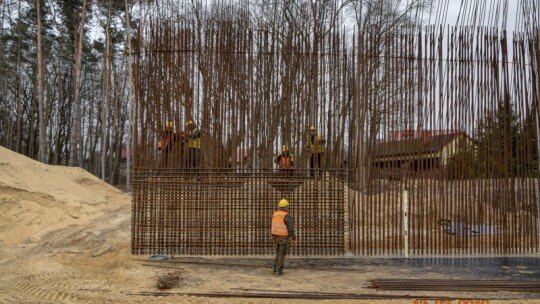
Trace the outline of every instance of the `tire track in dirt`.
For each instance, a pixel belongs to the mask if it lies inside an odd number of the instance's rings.
[[[7,270],[17,268],[16,272],[5,272],[0,279],[0,303],[72,303],[92,300],[92,295],[82,295],[80,290],[91,289],[95,279],[81,277],[72,272],[62,272],[61,274],[53,272],[24,276],[20,277],[20,264],[24,264],[26,260],[43,255],[54,249],[67,245],[75,241],[83,239],[97,228],[105,234],[128,228],[130,224],[130,218],[111,213],[96,219],[88,226],[75,228],[71,227],[61,229],[50,232],[43,236],[40,243],[6,261],[0,263],[0,268]],[[73,279],[82,283],[80,284],[73,283]]]
[[[9,297],[4,298],[0,292],[0,303],[19,303],[23,301],[28,301],[28,303],[72,303],[100,301],[92,292],[97,286],[101,287],[105,284],[96,280],[90,276],[82,276],[74,272],[62,270],[62,272],[51,272],[35,275],[30,275],[22,277],[15,277],[11,273],[9,278],[0,281],[0,291],[4,290],[10,293]]]
[[[59,299],[63,299],[59,296],[55,296],[55,292],[35,286],[42,278],[49,278],[56,275],[54,272],[50,272],[37,275],[30,275],[21,277],[11,273],[0,281],[1,288],[10,292],[7,298],[0,298],[0,303],[57,303]]]
[[[46,236],[45,239],[36,246],[27,250],[23,253],[15,256],[12,258],[0,263],[0,267],[12,266],[13,265],[21,262],[26,259],[38,256],[49,251],[59,245],[62,245],[66,240],[70,240],[78,236],[88,228],[81,228],[73,230],[68,228],[63,228],[59,230],[56,230],[53,237]]]
[[[30,300],[26,298],[23,298],[19,295],[12,295],[7,298],[1,298],[0,296],[0,304],[11,304],[15,303],[20,304],[36,304],[34,303],[46,304],[50,303],[54,304],[54,302],[46,301],[36,301],[36,299]]]
[[[76,275],[72,272],[68,272],[63,269],[60,276],[58,272],[49,272],[24,276],[20,276],[20,267],[17,273],[11,272],[4,275],[0,282],[0,290],[6,290],[8,293],[6,298],[0,297],[0,303],[69,303],[78,302],[83,299],[77,293],[77,289],[70,282]],[[47,282],[60,280],[60,283],[50,284]],[[50,287],[61,287],[64,285],[62,289]]]
[[[11,281],[5,286],[10,289],[16,291],[21,295],[23,295],[32,299],[37,299],[40,301],[35,301],[35,303],[43,303],[44,300],[51,303],[68,303],[79,302],[83,299],[77,295],[73,293],[48,289],[43,288],[29,282],[17,281]]]
[[[34,247],[29,249],[23,253],[16,256],[1,263],[0,262],[0,267],[4,267],[13,265],[31,257],[35,257],[47,252],[56,247],[69,244],[74,241],[85,237],[88,231],[94,229],[94,227],[106,224],[121,217],[115,214],[108,214],[99,218],[98,218],[92,222],[91,226],[87,226],[78,228],[71,227],[64,228],[50,232],[43,236],[39,244]],[[128,221],[129,223],[129,219],[123,219],[119,222],[122,223]],[[114,224],[110,226],[114,226]]]

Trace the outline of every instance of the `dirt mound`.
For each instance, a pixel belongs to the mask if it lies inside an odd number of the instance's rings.
[[[109,185],[81,168],[46,165],[16,153],[0,146],[0,246],[10,246],[38,239],[46,233],[53,230],[72,225],[85,225],[108,211],[130,203],[130,196]]]

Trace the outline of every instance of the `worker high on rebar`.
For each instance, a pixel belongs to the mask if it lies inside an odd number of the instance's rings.
[[[283,144],[282,148],[282,152],[277,156],[277,158],[273,161],[278,164],[279,168],[280,174],[284,176],[293,176],[294,172],[294,154],[290,152],[288,146]]]
[[[201,138],[201,134],[199,130],[195,124],[191,119],[188,119],[185,124],[186,130],[184,133],[184,140],[187,141],[188,147],[187,163],[187,167],[193,169],[192,173],[193,172],[198,174],[200,169],[200,158]]]
[[[322,174],[320,169],[323,168],[321,167],[323,155],[325,151],[325,139],[321,135],[317,134],[315,127],[311,126],[309,130],[308,139],[308,156],[310,160],[310,177],[318,177]]]
[[[271,231],[271,233],[276,250],[276,255],[274,261],[273,273],[277,276],[279,276],[283,274],[284,263],[286,254],[288,253],[291,245],[296,246],[297,242],[295,231],[294,219],[288,214],[289,207],[289,203],[286,199],[282,199],[278,204],[278,210],[273,213]]]
[[[162,133],[161,139],[158,144],[158,149],[161,153],[160,160],[160,167],[165,167],[170,165],[171,154],[175,143],[178,139],[178,134],[175,134],[173,130],[173,122],[168,122],[164,129]]]

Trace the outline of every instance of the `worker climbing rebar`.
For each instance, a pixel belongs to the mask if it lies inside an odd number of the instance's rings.
[[[201,140],[201,134],[195,123],[190,119],[188,119],[185,124],[186,130],[183,135],[186,142],[187,140],[188,149],[187,160],[186,158],[187,167],[190,168],[192,173],[199,175],[200,171],[200,166],[201,162],[200,158]]]
[[[277,158],[273,161],[278,164],[279,168],[280,175],[282,176],[286,176],[290,177],[294,175],[294,154],[290,152],[288,146],[283,144],[282,148],[282,152],[277,156]]]
[[[310,160],[309,162],[310,172],[310,177],[319,177],[323,174],[321,172],[323,155],[325,151],[325,139],[320,135],[316,132],[315,127],[311,126],[309,130],[308,139],[307,138],[308,146],[308,156]]]

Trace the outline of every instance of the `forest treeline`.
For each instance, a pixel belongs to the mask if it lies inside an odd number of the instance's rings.
[[[267,161],[282,143],[303,145],[304,129],[315,125],[325,137],[328,150],[325,161],[332,167],[369,168],[370,148],[385,140],[388,133],[395,130],[459,129],[467,133],[492,154],[502,146],[507,156],[527,154],[527,168],[536,148],[530,139],[536,137],[531,94],[521,83],[531,82],[529,36],[513,42],[516,50],[523,50],[523,58],[510,58],[493,47],[492,58],[473,49],[499,41],[506,47],[511,45],[494,31],[483,29],[476,34],[466,28],[451,30],[435,26],[446,23],[447,1],[419,0],[406,1],[392,0],[247,1],[103,0],[2,0],[0,4],[2,23],[0,57],[0,145],[48,164],[79,166],[113,184],[125,183],[121,170],[132,146],[133,130],[134,104],[150,100],[150,92],[168,91],[170,85],[183,102],[177,110],[181,118],[156,113],[156,123],[141,126],[135,131],[155,137],[166,123],[173,120],[180,128],[187,117],[197,118],[208,138],[219,139],[219,146],[230,155],[223,160],[228,163],[239,147],[252,151],[253,155]],[[461,25],[478,20],[473,13],[490,19],[489,8],[467,3],[461,8]],[[156,46],[169,30],[177,32],[171,39],[183,39],[192,44],[189,49],[175,50],[173,42],[160,49]],[[232,138],[228,132],[247,121],[253,122],[247,129],[267,129]],[[470,86],[476,78],[502,88],[500,93]],[[208,52],[231,46],[237,56],[202,56]],[[517,77],[520,72],[502,64],[513,59],[520,62],[524,76]],[[258,91],[248,91],[240,80],[248,77],[259,86]],[[276,58],[265,55],[266,63],[252,53],[261,54],[267,49],[278,50]],[[224,88],[208,87],[219,74],[229,79],[220,83]],[[158,57],[168,52],[179,54],[170,64]],[[144,82],[149,70],[154,78],[164,73],[157,83]],[[518,81],[504,83],[497,78],[500,72]],[[190,78],[170,70],[171,65],[185,69]],[[206,115],[196,102],[208,106],[216,116]],[[196,67],[178,64],[185,55]],[[154,140],[138,138],[138,144],[155,144]],[[469,89],[471,103],[463,102],[465,92]],[[494,73],[495,78],[483,79],[482,73]],[[516,168],[506,164],[505,171]],[[248,45],[257,45],[256,53]],[[261,73],[249,75],[238,71]],[[262,77],[266,70],[271,77]]]
[[[133,52],[129,53],[127,45],[128,37],[132,46],[137,44],[138,29],[150,28],[154,23],[187,20],[195,30],[200,29],[212,19],[223,18],[218,12],[225,10],[233,14],[243,15],[255,23],[269,25],[276,44],[287,44],[287,38],[284,34],[295,32],[318,37],[319,42],[329,38],[329,32],[336,27],[347,27],[351,38],[357,27],[377,27],[381,33],[397,25],[421,24],[423,15],[432,5],[431,1],[412,1],[404,7],[399,1],[214,1],[202,1],[60,0],[5,0],[0,2],[2,19],[0,65],[2,82],[0,98],[0,142],[3,146],[48,164],[80,166],[112,183],[118,183],[120,163],[129,140],[129,124],[131,105],[129,69],[133,67]],[[306,46],[308,51],[318,51],[317,45]]]

